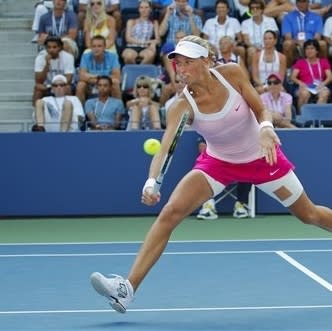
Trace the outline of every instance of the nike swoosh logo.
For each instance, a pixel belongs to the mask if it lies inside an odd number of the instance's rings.
[[[272,176],[277,173],[280,169],[279,168],[274,171],[270,171],[269,175],[270,173],[270,176]]]
[[[238,111],[240,107],[240,105],[238,105],[235,109],[235,111]]]

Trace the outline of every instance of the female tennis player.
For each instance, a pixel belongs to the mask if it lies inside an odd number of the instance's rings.
[[[300,182],[293,171],[294,167],[280,149],[280,141],[273,128],[269,112],[265,110],[259,96],[238,64],[228,64],[211,68],[208,42],[196,36],[186,36],[177,45],[174,51],[167,56],[175,60],[177,71],[186,84],[182,94],[168,112],[167,125],[162,141],[160,152],[153,158],[150,168],[149,177],[143,189],[142,202],[153,207],[160,199],[160,193],[155,194],[153,188],[166,155],[172,142],[177,127],[184,112],[189,112],[189,125],[205,138],[207,145],[206,151],[199,156],[193,169],[181,179],[149,231],[127,278],[119,276],[108,278],[97,272],[91,274],[91,282],[96,291],[107,298],[114,310],[124,313],[133,299],[134,293],[144,278],[163,252],[172,232],[181,221],[199,207],[202,203],[223,191],[226,186],[233,182],[250,182],[288,208],[291,213],[305,223],[310,224],[332,231],[332,210],[326,207],[314,205],[307,196]]]

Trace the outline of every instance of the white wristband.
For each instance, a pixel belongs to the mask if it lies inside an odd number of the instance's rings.
[[[153,188],[156,182],[156,179],[154,178],[148,178],[145,183],[143,188],[142,191],[143,193],[146,189],[147,188]]]
[[[268,121],[264,121],[259,124],[259,128],[260,130],[265,127],[269,127],[273,129],[274,127],[272,123],[273,122]]]

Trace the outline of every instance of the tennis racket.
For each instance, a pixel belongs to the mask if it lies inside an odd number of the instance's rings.
[[[182,117],[179,123],[172,142],[170,146],[167,154],[162,164],[160,172],[157,178],[156,177],[156,182],[153,188],[153,193],[156,194],[158,193],[162,184],[165,175],[171,162],[173,155],[179,139],[183,132],[184,128],[189,116],[189,112],[185,112],[182,116]]]

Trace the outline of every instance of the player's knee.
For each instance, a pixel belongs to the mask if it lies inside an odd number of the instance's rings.
[[[164,219],[167,224],[172,228],[176,227],[186,215],[182,207],[181,208],[181,204],[173,201],[169,201],[164,207],[162,213],[161,212],[162,219]]]
[[[301,220],[304,224],[317,224],[319,216],[317,211],[316,208],[309,208],[311,209],[307,210],[299,215],[296,216]]]

